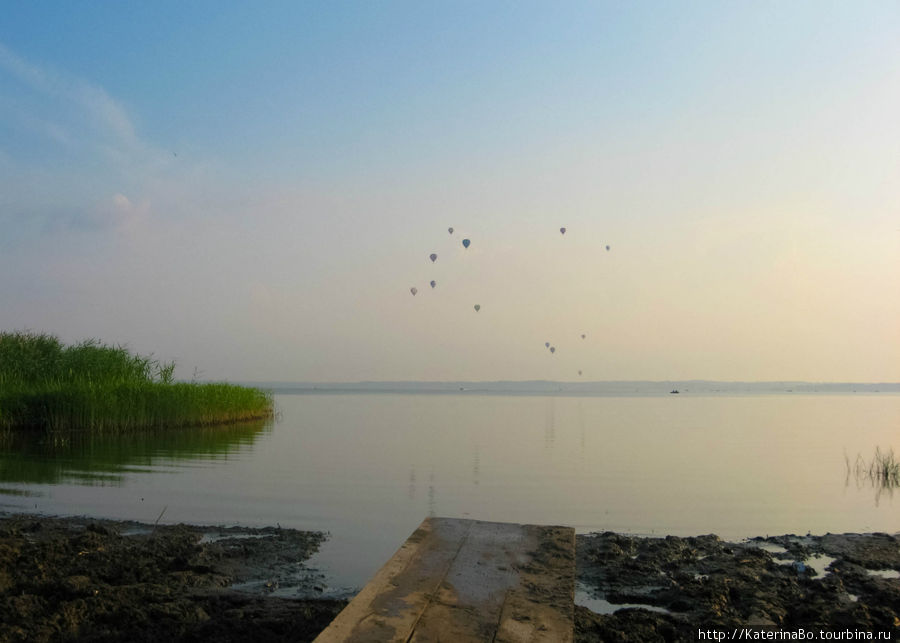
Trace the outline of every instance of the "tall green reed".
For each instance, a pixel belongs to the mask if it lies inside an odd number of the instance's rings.
[[[57,338],[47,334],[25,331],[0,333],[0,429],[39,428],[55,431],[75,429],[87,429],[104,432],[120,432],[143,428],[215,424],[240,421],[270,416],[272,412],[272,396],[256,389],[224,384],[174,383],[174,362],[162,363],[148,356],[133,355],[123,346],[107,346],[95,340],[87,340],[71,346],[64,346]]]

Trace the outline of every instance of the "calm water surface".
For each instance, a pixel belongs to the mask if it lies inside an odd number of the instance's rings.
[[[847,474],[845,455],[871,458],[876,448],[900,447],[900,394],[580,397],[444,394],[276,394],[277,420],[263,424],[119,439],[62,439],[56,444],[23,442],[0,447],[0,509],[156,521],[222,524],[267,525],[330,531],[332,537],[312,563],[326,572],[333,589],[362,586],[426,515],[575,526],[578,531],[611,530],[641,534],[693,535],[712,532],[729,539],[768,534],[900,530],[900,498]]]

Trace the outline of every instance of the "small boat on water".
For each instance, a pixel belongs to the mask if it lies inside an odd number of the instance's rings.
[[[676,389],[672,389],[674,390],[670,391],[670,394],[679,394],[679,391]]]

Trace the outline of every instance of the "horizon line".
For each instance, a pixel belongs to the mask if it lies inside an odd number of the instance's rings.
[[[229,381],[252,385],[309,387],[396,386],[421,386],[466,385],[482,386],[497,385],[558,385],[579,387],[605,385],[708,385],[745,386],[787,386],[804,387],[809,386],[830,387],[834,386],[885,387],[900,389],[900,381],[857,381],[849,380],[839,381],[822,380],[818,381],[806,380],[722,380],[688,379],[628,380],[551,380],[539,379],[517,380],[461,380],[358,380],[346,381],[276,380],[208,380],[212,381]]]

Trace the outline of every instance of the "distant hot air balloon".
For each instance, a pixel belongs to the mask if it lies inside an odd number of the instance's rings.
[[[429,255],[430,260],[433,262],[435,262],[437,258],[438,257],[436,253],[433,253]]]
[[[453,227],[449,227],[448,230],[449,234],[453,235],[454,229]]]
[[[608,245],[605,246],[606,251],[610,251],[610,246]]]
[[[436,285],[436,281],[434,280],[433,280],[431,282],[430,280],[430,285],[433,289]]]
[[[581,334],[581,338],[584,339],[586,338],[586,335],[585,334]]]
[[[555,353],[556,348],[551,346],[550,349],[549,349],[551,353]]]
[[[463,238],[462,245],[465,247],[463,248],[468,248],[471,242],[468,238],[464,239]]]
[[[545,342],[545,347],[549,348],[550,347],[550,343],[549,342]]]
[[[411,294],[414,296],[416,295],[418,291],[416,287],[411,287],[410,290]]]
[[[565,226],[560,228],[560,233],[563,234],[565,234],[566,230]]]
[[[579,377],[580,376],[582,375],[582,371],[580,370],[578,370]]]
[[[479,304],[475,304],[477,305],[474,305],[474,309],[476,312],[480,311],[481,306]]]

